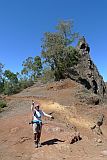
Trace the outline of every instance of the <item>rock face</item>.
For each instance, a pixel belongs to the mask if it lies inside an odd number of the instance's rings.
[[[68,77],[84,85],[87,89],[92,91],[94,93],[98,95],[102,98],[105,96],[106,92],[106,87],[105,82],[104,82],[102,77],[99,73],[97,68],[90,57],[90,53],[89,55],[90,50],[89,46],[86,42],[85,38],[83,36],[79,41],[77,46],[76,48],[78,51],[80,55],[79,63],[73,67],[69,68],[68,71]]]

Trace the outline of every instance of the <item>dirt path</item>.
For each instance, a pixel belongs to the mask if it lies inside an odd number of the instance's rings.
[[[75,160],[107,160],[107,155],[102,154],[102,151],[107,151],[107,121],[106,119],[103,126],[102,125],[103,136],[99,136],[93,133],[90,129],[90,127],[93,123],[96,117],[100,113],[104,113],[107,119],[107,111],[106,107],[96,107],[84,105],[78,102],[76,97],[74,93],[78,92],[79,83],[78,85],[70,81],[70,84],[68,81],[63,83],[61,82],[51,86],[46,87],[42,86],[35,87],[35,86],[28,88],[22,92],[13,96],[6,97],[8,104],[8,108],[4,112],[0,113],[0,160],[62,160],[66,159]],[[44,124],[43,127],[41,141],[43,146],[39,148],[35,148],[33,142],[32,126],[28,124],[31,119],[31,114],[30,107],[32,98],[33,99],[41,104],[41,109],[48,113],[52,113],[55,119],[52,121],[46,118],[43,119]],[[83,139],[71,145],[70,142],[74,133],[74,125],[77,129],[81,134],[82,138]],[[102,143],[97,143],[99,139]]]
[[[48,123],[43,125],[43,126],[41,142],[42,142],[42,147],[38,149],[34,147],[33,141],[32,126],[28,125],[29,122],[31,117],[30,109],[30,105],[32,97],[8,97],[10,108],[1,116],[0,123],[0,160],[36,160],[61,160],[65,159],[82,160],[106,160],[107,156],[103,156],[100,151],[106,150],[107,146],[107,142],[106,137],[104,138],[103,136],[103,143],[99,144],[94,140],[94,135],[86,128],[90,125],[90,121],[86,123],[85,124],[85,120],[81,117],[77,117],[79,118],[77,120],[75,108],[72,108],[72,113],[69,113],[69,110],[65,107],[62,106],[57,103],[51,101],[45,100],[41,98],[39,101],[41,104],[41,108],[48,112],[48,113],[53,112],[53,114],[55,118],[55,120],[51,121],[48,119],[43,119],[45,120],[43,121]],[[66,125],[71,124],[78,126],[79,130],[82,134],[82,140],[74,144],[70,144],[70,138],[74,130],[71,129]]]

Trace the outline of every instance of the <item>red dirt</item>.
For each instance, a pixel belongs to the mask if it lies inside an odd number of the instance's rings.
[[[68,81],[63,81],[65,82],[60,82],[55,85],[51,84],[53,87],[45,86],[40,86],[38,87],[34,86],[25,90],[19,94],[12,96],[6,98],[8,102],[8,107],[5,112],[0,113],[0,160],[44,160],[61,160],[65,159],[78,160],[107,160],[107,155],[102,155],[102,151],[107,150],[107,127],[106,129],[107,121],[107,109],[106,105],[100,106],[95,106],[83,104],[75,97],[75,91],[77,91],[80,86],[77,84],[71,81],[69,85]],[[30,105],[32,99],[41,102],[41,108],[48,113],[52,112],[52,114],[56,119],[52,120],[45,118],[43,120],[44,123],[42,132],[41,141],[43,145],[39,148],[35,148],[33,142],[32,126],[28,124],[31,119]],[[104,123],[101,128],[104,134],[101,136],[91,131],[90,127],[94,124],[94,121],[96,121],[97,117],[102,112],[105,116]],[[73,126],[75,126],[82,136],[82,140],[78,141],[73,144],[70,144],[71,139],[74,132]],[[102,142],[100,143],[98,142],[99,138]]]

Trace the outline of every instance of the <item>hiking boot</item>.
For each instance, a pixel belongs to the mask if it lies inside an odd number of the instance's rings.
[[[42,147],[41,143],[40,142],[36,144],[36,148],[41,147]]]
[[[42,147],[41,143],[39,141],[38,146],[38,147]]]
[[[35,148],[41,147],[42,146],[40,142],[39,143],[36,141],[34,141],[35,145]]]
[[[35,142],[34,140],[35,148],[38,148],[38,144],[36,140]]]

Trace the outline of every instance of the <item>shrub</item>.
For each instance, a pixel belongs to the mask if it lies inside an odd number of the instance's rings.
[[[47,68],[45,69],[44,69],[42,78],[41,79],[42,82],[45,83],[54,81],[54,71],[51,70]]]
[[[20,82],[20,89],[22,90],[27,88],[28,87],[32,86],[34,83],[32,80],[23,80],[21,81]]]
[[[6,82],[4,85],[4,94],[7,95],[11,95],[13,91],[12,86],[13,85],[9,82]]]
[[[24,89],[33,85],[35,83],[33,81],[29,80],[23,80],[17,83],[5,82],[4,87],[4,92],[2,92],[6,95],[10,95],[18,93]]]
[[[1,100],[0,101],[0,109],[6,107],[7,107],[7,105],[5,101]]]

